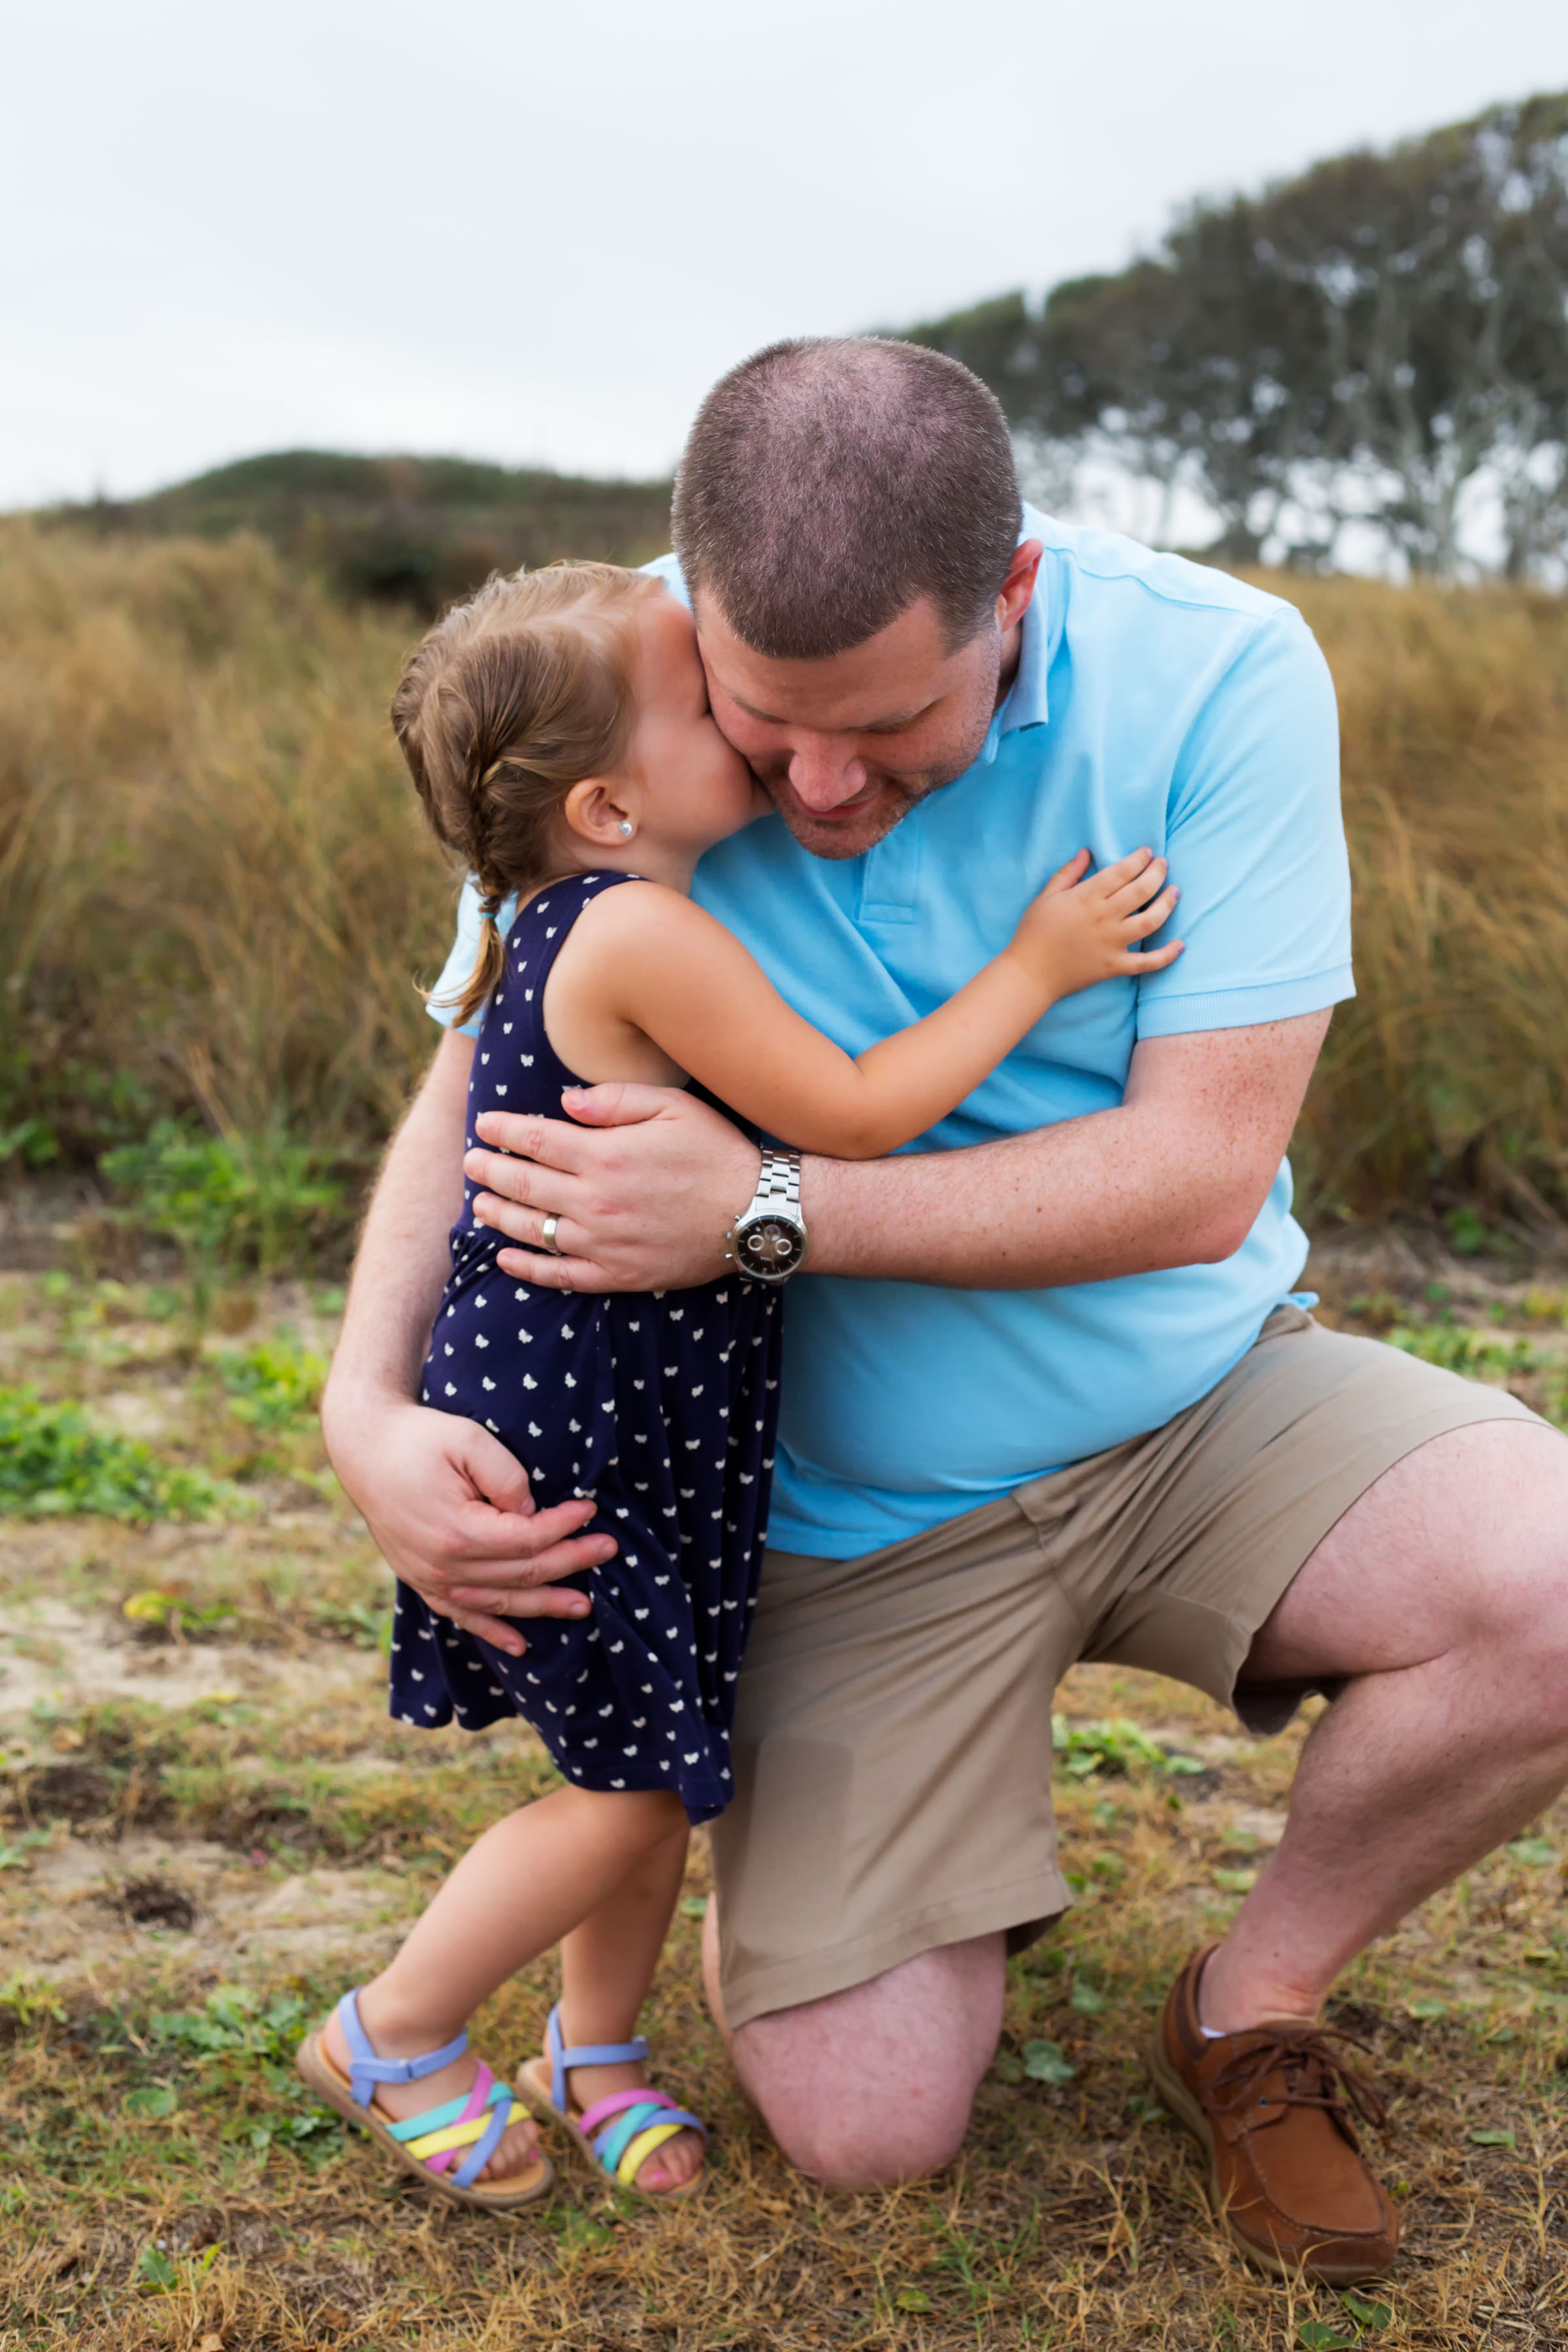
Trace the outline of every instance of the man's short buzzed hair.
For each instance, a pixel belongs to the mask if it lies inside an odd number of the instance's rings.
[[[915,344],[869,338],[785,341],[756,353],[718,382],[697,415],[678,474],[672,516],[674,542],[689,588],[712,597],[728,626],[756,652],[777,658],[815,659],[864,644],[922,595],[933,601],[952,649],[970,641],[989,620],[1017,543],[1022,511],[1010,437],[999,403],[982,381],[957,361]]]

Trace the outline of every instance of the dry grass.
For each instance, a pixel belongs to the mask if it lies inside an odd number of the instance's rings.
[[[429,1050],[413,977],[438,969],[447,936],[451,887],[420,828],[384,720],[389,691],[416,623],[392,611],[350,611],[258,541],[100,541],[0,520],[0,952],[10,978],[0,998],[0,1151],[27,1123],[38,1152],[57,1140],[79,1161],[171,1108],[252,1137],[289,1130],[363,1164]],[[1321,1212],[1415,1209],[1478,1198],[1489,1213],[1542,1231],[1568,1203],[1563,1038],[1568,1009],[1568,603],[1520,592],[1467,593],[1269,577],[1305,609],[1334,667],[1344,715],[1346,804],[1357,880],[1360,1002],[1338,1015],[1298,1139],[1305,1193]]]
[[[1305,1112],[1298,1152],[1321,1204],[1366,1212],[1468,1196],[1540,1231],[1568,1203],[1568,1095],[1563,1051],[1568,979],[1568,600],[1520,592],[1397,589],[1351,580],[1295,583],[1275,574],[1266,583],[1297,601],[1322,643],[1339,688],[1344,754],[1344,798],[1354,877],[1358,1003],[1338,1013]]]
[[[11,1118],[37,1116],[68,1145],[93,1144],[145,1126],[157,1108],[198,1108],[215,1125],[254,1136],[284,1128],[348,1149],[374,1142],[395,1116],[430,1034],[412,973],[440,952],[453,894],[423,835],[384,719],[386,701],[413,625],[404,617],[344,610],[258,541],[91,544],[11,521],[0,527],[0,953],[9,978],[0,1007],[0,1078],[8,1081]]]
[[[297,2023],[379,1962],[445,1867],[482,1823],[545,1778],[546,1765],[521,1729],[422,1737],[386,1718],[375,1636],[385,1581],[359,1527],[323,1481],[305,1405],[257,1443],[225,1370],[237,1350],[326,1346],[334,1298],[297,1285],[264,1295],[248,1327],[211,1337],[194,1364],[156,1290],[16,1275],[0,1279],[0,1378],[87,1400],[96,1418],[247,1483],[255,1506],[241,1523],[140,1529],[73,1520],[11,1529],[0,1551],[0,2352],[333,2352],[556,2346],[601,2352],[948,2352],[1046,2346],[1113,2352],[1288,2352],[1310,2322],[1355,2333],[1337,2297],[1260,2282],[1237,2263],[1207,2218],[1191,2146],[1151,2102],[1138,2057],[1169,1976],[1195,1940],[1218,1931],[1278,1833],[1301,1733],[1255,1742],[1203,1698],[1148,1677],[1092,1669],[1071,1676],[1059,1702],[1075,1721],[1124,1714],[1203,1764],[1201,1777],[1110,1773],[1058,1786],[1065,1861],[1082,1886],[1065,1928],[1011,1973],[1005,2040],[961,2162],[941,2179],[887,2197],[828,2197],[786,2170],[735,2090],[699,2000],[697,1947],[706,1857],[698,1850],[656,1990],[653,2027],[664,2078],[717,2124],[713,2181],[699,2203],[666,2213],[620,2207],[566,2159],[549,2210],[508,2224],[446,2209],[333,2123],[317,2130],[286,2066]],[[1342,2020],[1372,2042],[1395,2123],[1383,2157],[1403,2211],[1406,2248],[1373,2340],[1397,2352],[1558,2347],[1568,2341],[1562,2164],[1568,2148],[1568,1935],[1563,1806],[1371,1953],[1342,1986]],[[1336,1318],[1470,1335],[1496,1378],[1528,1338],[1527,1384],[1568,1349],[1568,1294],[1506,1274],[1418,1258],[1396,1244],[1330,1254],[1315,1272]],[[552,1990],[546,1963],[507,1990],[480,2020],[480,2044],[502,2063],[535,2047]],[[255,1999],[244,2033],[198,2046],[223,1986]],[[1057,2042],[1075,2074],[1058,2088],[1024,2077],[1018,2057],[1037,2039]],[[178,1602],[161,1625],[122,1605],[152,1588]],[[299,2004],[266,2027],[267,2002]]]

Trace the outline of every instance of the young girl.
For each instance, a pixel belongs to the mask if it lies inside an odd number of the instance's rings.
[[[576,1580],[594,1603],[583,1618],[531,1620],[521,1658],[468,1635],[399,1586],[391,1664],[392,1708],[407,1722],[478,1727],[521,1714],[543,1738],[566,1784],[493,1826],[460,1863],[385,1971],[340,2007],[300,2052],[300,2070],[322,2096],[451,2196],[500,2210],[532,2202],[552,2179],[527,2113],[555,2119],[618,2184],[658,2196],[689,2191],[700,2181],[703,2126],[645,2081],[646,2042],[632,2038],[681,1883],[688,1827],[721,1811],[732,1791],[728,1732],[765,1531],[779,1370],[779,1295],[737,1275],[692,1291],[589,1297],[536,1290],[498,1271],[502,1237],[475,1223],[468,1182],[421,1389],[427,1405],[479,1420],[518,1455],[540,1507],[590,1495],[618,1555]],[[741,1118],[792,1146],[842,1157],[878,1157],[913,1139],[955,1108],[1060,996],[1106,977],[1162,969],[1181,947],[1137,951],[1173,911],[1164,863],[1142,850],[1090,878],[1082,850],[1026,909],[1010,945],[943,1007],[853,1060],[791,1012],[740,943],[688,897],[697,858],[766,807],[746,766],[712,721],[690,616],[655,580],[584,563],[492,583],[428,634],[394,702],[395,727],[434,830],[476,876],[486,910],[482,946],[458,1017],[484,1009],[469,1084],[468,1127],[487,1108],[559,1116],[563,1088],[611,1080],[702,1084]],[[510,1975],[560,1941],[563,1988],[542,2055],[507,2090],[466,2053],[465,2021]],[[511,892],[521,903],[504,943],[495,918]]]

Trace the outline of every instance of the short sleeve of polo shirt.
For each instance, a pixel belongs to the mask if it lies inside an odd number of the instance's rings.
[[[1140,983],[1136,1034],[1152,1038],[1263,1024],[1321,1010],[1354,993],[1351,960],[1351,885],[1340,803],[1337,705],[1328,667],[1306,624],[1289,607],[1265,615],[1198,711],[1179,754],[1171,785],[1165,852],[1183,897],[1171,928],[1186,944],[1175,964]]]

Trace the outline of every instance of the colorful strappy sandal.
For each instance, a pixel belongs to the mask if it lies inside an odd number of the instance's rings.
[[[469,2091],[435,2108],[398,2123],[375,2112],[372,2103],[376,2084],[415,2083],[460,2057],[468,2046],[466,2032],[440,2050],[403,2061],[378,2057],[359,2019],[356,1990],[349,1990],[336,2009],[351,2053],[351,2074],[345,2076],[327,2053],[319,2031],[309,2035],[297,2053],[296,2067],[308,2084],[339,2114],[363,2129],[405,2168],[458,2202],[481,2210],[508,2211],[536,2202],[550,2190],[554,2171],[542,2151],[523,2172],[479,2187],[473,2186],[510,2124],[524,2118],[529,2111],[482,2062]]]
[[[548,2019],[545,2053],[524,2064],[515,2085],[536,2116],[563,2125],[585,2157],[616,2186],[658,2203],[693,2193],[704,2181],[703,2167],[679,2186],[659,2190],[639,2189],[637,2176],[648,2157],[684,2128],[695,2129],[706,2142],[708,2127],[663,2092],[645,2087],[610,2094],[579,2116],[571,2112],[566,2076],[576,2067],[645,2063],[650,2047],[642,2037],[624,2044],[563,2047],[558,2004]]]

